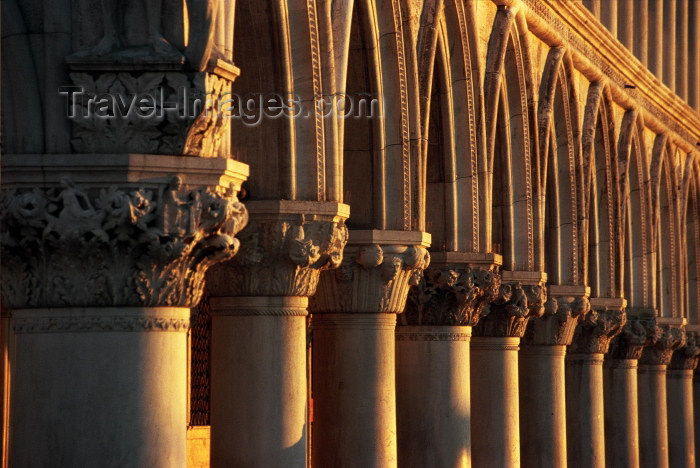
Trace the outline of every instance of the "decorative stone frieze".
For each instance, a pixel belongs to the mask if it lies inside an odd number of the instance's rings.
[[[339,267],[343,258],[343,250],[348,238],[348,231],[344,223],[350,214],[348,205],[331,202],[282,201],[252,201],[247,203],[250,220],[247,227],[238,235],[242,246],[240,255],[211,269],[207,281],[207,290],[212,296],[221,297],[246,296],[299,296],[308,297],[315,294],[321,271]]]
[[[429,265],[430,255],[426,248],[430,243],[430,234],[414,231],[360,231],[352,230],[340,266],[335,272],[325,272],[321,276],[318,292],[310,301],[310,309],[314,312],[343,313],[401,313],[404,309],[409,287],[418,285],[421,280],[424,269]]]
[[[627,321],[620,334],[613,339],[610,344],[610,354],[613,359],[625,360],[630,359],[637,360],[641,357],[644,347],[654,344],[662,335],[662,329],[657,326],[657,322],[654,316],[655,311],[651,310],[646,314],[639,314],[632,310],[627,309]]]
[[[640,360],[640,364],[659,365],[669,365],[675,350],[682,348],[686,345],[686,334],[681,324],[671,323],[657,323],[657,329],[656,333],[659,337],[653,344],[644,348]]]
[[[425,272],[418,285],[410,290],[404,314],[399,315],[400,324],[406,325],[475,326],[488,303],[496,299],[500,288],[501,280],[494,261],[500,263],[500,258],[494,258],[490,264],[453,263],[442,261],[436,261],[436,257],[453,257],[459,253],[440,253],[433,254],[431,265]],[[463,254],[464,260],[468,261],[470,254]]]
[[[102,58],[73,56],[68,58],[73,87],[63,89],[72,126],[72,147],[77,152],[86,153],[124,151],[138,153],[177,154],[210,157],[229,157],[230,148],[221,146],[230,131],[231,116],[239,104],[232,101],[232,84],[239,73],[238,68],[224,60],[214,60],[202,71],[186,70],[183,57],[134,58]]]
[[[528,321],[531,317],[541,317],[544,313],[544,306],[547,297],[546,286],[546,274],[538,272],[515,272],[503,271],[502,276],[502,282],[496,297],[484,310],[483,315],[474,330],[474,335],[484,337],[523,337]]]
[[[571,344],[576,326],[583,320],[590,310],[589,294],[590,288],[583,286],[567,286],[549,285],[547,301],[544,306],[544,314],[540,317],[529,321],[526,332],[523,338],[523,344],[542,345],[567,345]]]
[[[626,301],[620,298],[590,298],[591,310],[576,328],[570,349],[570,353],[581,353],[585,354],[600,353],[604,354],[608,352],[610,341],[621,332],[626,322],[626,315],[625,311]]]
[[[685,330],[685,345],[677,350],[673,353],[669,367],[671,369],[685,369],[692,370],[696,369],[698,362],[698,358],[700,354],[700,338],[697,331],[691,331]]]
[[[60,166],[78,165],[71,157],[55,158],[52,172],[36,167],[16,173],[9,169],[2,193],[2,294],[5,305],[13,309],[23,308],[97,306],[168,306],[193,307],[201,296],[206,269],[215,263],[231,258],[238,251],[239,241],[233,237],[247,222],[245,206],[237,200],[237,192],[247,173],[247,166],[231,161],[199,164],[199,180],[208,172],[210,184],[192,186],[187,173],[157,173],[152,167],[148,178],[140,174],[144,166],[161,158],[175,158],[155,155],[132,158],[127,155],[115,155],[107,174],[98,170],[93,173],[97,182],[89,183],[83,175],[80,184],[61,174]],[[3,162],[6,167],[19,163],[20,158],[9,156]],[[218,184],[229,170],[228,187]],[[113,184],[105,185],[98,179],[111,179]]]

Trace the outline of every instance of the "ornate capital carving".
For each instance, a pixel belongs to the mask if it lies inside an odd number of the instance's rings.
[[[680,325],[670,324],[658,324],[656,334],[659,338],[651,345],[645,347],[640,358],[640,364],[659,365],[667,365],[671,363],[672,356],[675,351],[685,346],[686,342],[686,334]]]
[[[542,345],[567,345],[571,344],[576,326],[590,311],[590,303],[587,295],[575,296],[552,296],[551,291],[544,306],[544,314],[540,317],[529,321],[523,340],[523,344]]]
[[[118,152],[165,154],[178,154],[209,157],[229,157],[230,149],[221,145],[230,129],[230,123],[233,110],[231,90],[233,81],[238,74],[238,68],[220,60],[207,71],[184,71],[181,57],[172,63],[146,63],[135,65],[132,60],[125,63],[106,63],[104,59],[95,62],[93,58],[74,58],[69,62],[74,72],[70,74],[74,87],[67,91],[69,117],[72,123],[72,145],[75,151],[83,153]]]
[[[418,285],[410,290],[405,311],[398,319],[405,325],[438,325],[457,326],[462,325],[475,326],[488,303],[496,299],[500,287],[501,279],[499,274],[492,268],[464,265],[452,265],[439,268],[432,267],[427,269]]]
[[[357,231],[351,231],[349,243],[345,248],[342,264],[336,271],[322,272],[317,294],[310,301],[310,310],[315,313],[403,313],[410,285],[419,285],[424,269],[428,266],[430,259],[424,234],[410,231],[372,231],[370,236],[356,235]],[[364,244],[363,240],[390,241],[394,242]],[[353,235],[360,238],[358,243],[353,242]]]
[[[607,353],[611,339],[620,333],[626,322],[626,315],[624,307],[615,308],[603,307],[594,307],[590,311],[576,328],[570,349],[570,353],[581,353],[585,354],[598,353]]]
[[[484,310],[483,316],[475,328],[474,332],[475,336],[506,337],[523,337],[528,321],[531,317],[541,317],[544,312],[544,305],[547,296],[545,284],[523,284],[519,281],[511,282],[504,281],[499,288],[497,296]]]
[[[141,187],[120,188],[113,186],[106,188],[81,186],[64,177],[56,187],[27,189],[21,188],[2,190],[2,297],[9,308],[100,306],[194,306],[201,296],[205,271],[213,264],[230,258],[238,251],[239,241],[233,237],[247,222],[246,208],[237,199],[236,189],[217,186],[183,187],[182,177],[173,176],[156,181],[150,180]]]
[[[248,203],[250,222],[238,236],[242,246],[240,254],[230,261],[217,265],[210,270],[207,281],[207,291],[214,297],[246,296],[299,296],[308,297],[315,294],[321,270],[338,268],[343,258],[343,250],[348,238],[348,231],[344,223],[349,215],[348,205],[328,202],[254,201]]]
[[[674,352],[672,356],[671,362],[669,367],[672,369],[696,369],[698,362],[698,357],[700,354],[700,338],[697,331],[685,331],[685,345]]]
[[[655,317],[638,317],[628,314],[626,323],[623,328],[621,333],[612,340],[610,346],[610,353],[612,358],[617,359],[640,359],[643,351],[644,347],[654,344],[662,335],[662,329],[658,327]]]

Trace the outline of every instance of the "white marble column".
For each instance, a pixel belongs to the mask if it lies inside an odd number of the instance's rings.
[[[606,449],[606,466],[640,467],[639,448],[638,385],[638,362],[645,345],[653,344],[656,328],[656,323],[653,310],[627,309],[628,320],[620,334],[611,341],[610,350],[606,356],[604,364],[604,390]]]
[[[44,466],[55,463],[64,466],[120,465],[166,467],[186,467],[187,383],[187,335],[191,309],[179,307],[75,307],[57,308],[18,309],[13,311],[13,328],[16,334],[16,358],[10,421],[10,465],[15,466]]]
[[[566,433],[565,346],[571,343],[576,326],[590,310],[588,298],[590,288],[583,286],[569,286],[549,285],[544,315],[530,320],[527,331],[522,341],[519,359],[522,465],[526,467],[550,466],[555,467],[567,467],[567,453],[566,438],[558,435]]]
[[[241,232],[241,253],[231,261],[214,266],[208,273],[207,284],[212,309],[211,376],[211,467],[248,466],[264,466],[305,467],[307,459],[308,410],[307,377],[307,298],[315,293],[321,270],[338,267],[348,234],[343,221],[350,215],[347,205],[330,202],[258,201],[247,202],[250,219],[248,226]]]
[[[312,347],[312,393],[314,409],[312,432],[312,465],[322,467],[347,466],[350,460],[353,466],[397,467],[395,335],[396,314],[404,311],[409,285],[417,285],[423,270],[428,265],[430,257],[426,249],[431,237],[426,233],[410,231],[378,231],[351,231],[342,264],[337,272],[322,272],[317,293],[311,300],[313,338]]]
[[[569,466],[605,467],[605,441],[604,419],[603,358],[608,349],[610,340],[620,332],[626,321],[624,300],[615,298],[590,298],[591,311],[577,328],[566,358],[567,424],[567,452]]]
[[[635,44],[634,40],[635,26],[635,18],[637,7],[637,2],[634,0],[615,0],[610,3],[617,3],[617,17],[618,21],[617,28],[617,39],[630,50],[634,52]]]
[[[609,1],[601,1],[600,16],[601,21],[607,28],[611,32],[613,36],[617,37],[617,30],[618,2],[615,0],[611,0]]]
[[[661,38],[663,41],[656,44],[663,44],[663,47],[657,47],[663,50],[663,58],[662,81],[671,91],[676,91],[676,76],[677,72],[676,68],[677,64],[676,58],[678,34],[676,19],[677,0],[663,0],[663,26]]]
[[[404,314],[400,314],[396,334],[397,415],[398,437],[398,464],[402,467],[463,467],[471,465],[470,429],[471,425],[470,394],[470,341],[472,326],[476,324],[485,305],[496,297],[500,284],[500,277],[493,269],[496,264],[500,264],[500,256],[449,252],[437,252],[432,255],[431,264],[419,285],[411,289]]]
[[[11,387],[9,466],[127,466],[186,467],[186,456],[188,332],[191,310],[201,296],[205,272],[210,265],[233,257],[240,243],[233,237],[247,221],[245,207],[235,198],[248,167],[232,161],[168,156],[111,154],[108,165],[92,165],[101,155],[28,156],[4,157],[6,211],[4,215],[2,257],[3,299],[12,311],[12,327],[15,337]],[[76,179],[63,176],[69,169]]]
[[[648,0],[648,44],[665,44],[664,33],[664,0]],[[647,65],[650,71],[661,81],[663,81],[664,55],[670,52],[666,47],[648,47]]]
[[[670,362],[673,351],[684,344],[685,335],[678,325],[661,324],[657,333],[658,339],[655,344],[644,348],[640,362],[638,374],[639,408],[640,440],[640,459],[643,465],[663,468],[669,466],[668,443],[667,396],[666,376],[667,366]]]
[[[688,100],[688,93],[689,77],[688,73],[689,67],[689,16],[689,3],[698,0],[677,0],[676,3],[676,56],[676,77],[675,88],[676,94],[684,100]],[[694,23],[692,27],[697,29],[699,25]]]
[[[669,466],[693,468],[696,464],[694,424],[693,379],[694,370],[697,366],[699,349],[697,339],[697,333],[686,331],[686,342],[685,346],[674,352],[667,373],[667,401],[669,440]]]
[[[532,317],[543,316],[546,297],[545,287],[546,275],[539,272],[517,272],[503,271],[502,277],[503,282],[497,298],[488,307],[474,330],[475,335],[472,339],[471,357],[472,377],[471,381],[472,401],[472,460],[475,467],[491,467],[495,466],[512,467],[520,466],[521,459],[518,354],[520,339],[524,335],[528,320]]]

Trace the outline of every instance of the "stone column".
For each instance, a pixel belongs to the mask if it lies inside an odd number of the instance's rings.
[[[191,308],[199,302],[208,266],[233,257],[240,243],[233,237],[248,220],[245,209],[235,196],[247,173],[247,165],[227,160],[167,156],[114,154],[110,155],[5,155],[3,159],[2,262],[2,298],[12,311],[12,324],[16,339],[11,392],[9,466],[127,466],[186,467],[187,381],[187,337]]]
[[[396,314],[403,312],[410,284],[416,286],[430,258],[426,248],[430,242],[430,235],[419,231],[351,231],[342,264],[337,271],[322,273],[317,294],[311,300],[313,338],[312,383],[314,418],[312,430],[312,465],[322,467],[346,466],[351,459],[353,466],[397,467],[396,395],[395,374],[395,335]]]
[[[611,341],[610,350],[604,362],[604,396],[605,414],[604,418],[606,439],[606,462],[608,466],[640,467],[639,444],[638,393],[637,382],[638,361],[641,356],[644,346],[652,344],[656,341],[656,323],[653,310],[644,316],[639,310],[627,309],[627,321],[620,334]]]
[[[9,439],[8,435],[9,425],[10,395],[10,379],[12,374],[11,365],[13,361],[14,349],[14,334],[11,329],[10,312],[0,305],[0,374],[2,377],[2,387],[0,390],[1,399],[0,404],[0,409],[2,412],[0,434],[2,444],[1,448],[0,463],[1,468],[7,468],[7,454]]]
[[[608,351],[610,340],[620,332],[626,321],[626,316],[624,311],[625,300],[616,298],[590,298],[592,310],[576,329],[573,340],[566,357],[567,425],[567,438],[568,460],[570,466],[605,467],[604,407],[603,378],[602,366],[604,354]]]
[[[306,321],[308,297],[314,294],[321,270],[338,267],[347,238],[347,229],[343,223],[349,214],[349,206],[331,202],[283,201],[252,201],[247,204],[251,222],[240,234],[242,253],[231,261],[213,267],[207,277],[207,288],[212,308],[211,381],[211,467],[248,466],[268,466],[305,467],[307,457],[307,344]]]
[[[676,91],[676,64],[677,36],[677,29],[676,16],[677,4],[676,0],[663,0],[663,18],[662,41],[657,44],[664,44],[660,49],[663,49],[663,66],[662,81],[671,91]]]
[[[648,0],[648,44],[665,44],[664,35],[664,0]],[[648,69],[661,81],[663,81],[664,54],[668,54],[669,50],[664,47],[648,47],[647,65]]]
[[[400,467],[462,467],[471,465],[470,420],[470,356],[469,347],[472,327],[476,324],[487,303],[495,299],[500,285],[500,277],[493,268],[501,261],[500,256],[454,252],[439,252],[432,254],[431,265],[418,286],[410,290],[405,312],[400,315],[396,335],[397,413],[398,439],[398,461]]]
[[[659,323],[660,330],[656,332],[661,336],[655,344],[644,348],[640,362],[638,379],[639,397],[640,449],[640,458],[645,465],[664,468],[669,466],[668,449],[667,404],[666,370],[674,351],[685,344],[685,336],[679,324]],[[661,323],[661,318],[656,320]]]
[[[518,367],[518,353],[520,338],[524,335],[528,320],[532,317],[541,317],[544,312],[546,274],[538,272],[516,272],[504,271],[502,275],[503,281],[497,297],[485,310],[484,315],[474,329],[476,335],[472,340],[471,358],[472,374],[471,384],[472,398],[472,459],[474,467],[520,467],[520,441]]]
[[[566,468],[567,462],[566,438],[559,436],[566,433],[566,404],[564,359],[566,348],[571,342],[576,326],[590,310],[588,298],[590,288],[583,286],[569,286],[549,285],[544,315],[530,320],[521,345],[519,358],[521,435],[523,466],[530,467],[550,466]]]
[[[696,467],[695,457],[694,410],[693,393],[693,376],[697,363],[700,350],[698,346],[698,337],[696,331],[686,331],[686,342],[685,346],[674,352],[667,373],[667,402],[669,437],[669,467]]]

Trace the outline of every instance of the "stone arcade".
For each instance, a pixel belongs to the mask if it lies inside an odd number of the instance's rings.
[[[2,467],[272,467],[695,467],[699,441],[700,377],[694,377],[700,349],[700,1],[689,0],[2,0],[2,168],[1,221]]]

